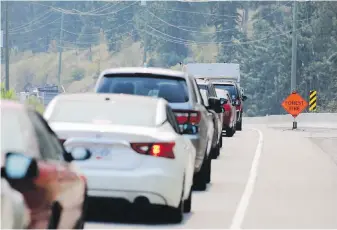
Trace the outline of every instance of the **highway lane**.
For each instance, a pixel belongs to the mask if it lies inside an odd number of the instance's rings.
[[[332,156],[337,156],[335,145],[329,139],[337,137],[337,133],[328,129],[320,129],[314,128],[305,130],[291,131],[284,128],[273,128],[260,124],[246,124],[243,132],[237,132],[233,138],[224,138],[224,145],[219,159],[212,161],[212,182],[207,192],[194,192],[193,196],[192,213],[185,215],[185,221],[179,225],[169,225],[164,223],[155,225],[147,222],[139,224],[128,221],[117,223],[118,219],[113,221],[97,222],[91,221],[86,223],[85,228],[190,228],[295,228],[337,228],[337,167]]]

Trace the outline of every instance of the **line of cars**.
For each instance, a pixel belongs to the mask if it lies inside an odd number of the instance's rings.
[[[20,207],[14,209],[11,223],[21,223],[19,228],[83,228],[86,218],[86,211],[96,207],[98,198],[115,203],[122,200],[146,212],[154,209],[171,222],[180,223],[183,219],[183,214],[191,211],[193,190],[206,190],[207,184],[211,182],[211,161],[219,156],[222,145],[222,130],[230,137],[234,135],[236,128],[242,123],[239,105],[232,97],[231,91],[220,89],[206,79],[197,79],[187,73],[157,68],[120,68],[104,70],[98,79],[93,93],[77,94],[63,94],[56,97],[50,102],[44,113],[43,117],[35,111],[14,102],[1,101],[1,147],[3,162],[0,176],[9,183],[9,189],[18,191],[21,196]],[[7,218],[9,205],[3,207],[2,203],[2,208]],[[234,95],[236,100],[244,100],[242,96]],[[14,199],[7,195],[7,200]]]

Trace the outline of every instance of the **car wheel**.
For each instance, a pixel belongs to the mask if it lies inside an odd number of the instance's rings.
[[[206,178],[207,178],[206,182],[209,183],[211,182],[211,171],[212,159],[208,159],[207,162],[208,160],[207,167],[208,165],[207,170],[207,174]],[[219,149],[218,147],[217,149]]]
[[[212,149],[211,152],[211,159],[217,159],[220,154],[220,140],[219,143],[215,146],[216,147]]]
[[[169,222],[172,223],[181,223],[183,219],[184,207],[184,203],[182,200],[181,202],[177,208],[173,207],[167,207],[166,212],[166,217],[167,217]]]
[[[240,122],[237,122],[236,126],[236,130],[241,131],[242,129],[242,120],[238,121]]]
[[[184,207],[185,206],[183,198],[184,190],[184,188],[181,194],[181,197],[179,205],[176,209],[176,207],[165,207],[166,211],[164,216],[166,216],[166,217],[170,223],[181,223],[183,219]],[[184,183],[183,184],[184,186]]]
[[[47,229],[57,229],[60,219],[62,210],[62,206],[58,203],[60,202],[54,202],[51,209],[51,215],[49,220]]]
[[[184,201],[184,213],[187,213],[191,212],[192,196],[192,189],[191,187],[188,199]]]
[[[206,182],[207,176],[207,154],[204,158],[204,160],[201,168],[199,172],[195,173],[193,179],[193,189],[197,191],[205,191],[207,187],[207,180]]]
[[[230,127],[226,129],[226,136],[228,137],[232,137],[234,134],[234,127],[230,128]]]

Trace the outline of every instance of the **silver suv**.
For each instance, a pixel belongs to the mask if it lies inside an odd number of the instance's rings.
[[[210,154],[214,130],[212,119],[207,110],[202,104],[202,99],[198,90],[198,87],[194,78],[186,73],[182,72],[159,68],[129,67],[131,68],[119,68],[106,70],[101,73],[96,83],[95,90],[96,93],[117,93],[159,97],[166,99],[175,114],[181,130],[182,134],[191,140],[197,151],[194,176],[194,190],[205,190],[207,184],[210,180],[211,159]],[[193,132],[184,133],[184,128],[191,125],[195,127]],[[212,106],[217,106],[218,101],[210,101]],[[134,112],[136,117],[137,111]]]

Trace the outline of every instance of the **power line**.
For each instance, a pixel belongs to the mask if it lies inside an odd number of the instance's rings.
[[[46,23],[40,27],[29,30],[18,32],[11,33],[10,31],[11,36],[12,35],[18,34],[22,34],[32,32],[40,29],[46,27],[46,26],[54,23],[58,21],[60,18],[59,18],[55,19],[55,20],[48,23]]]
[[[46,18],[50,17],[53,12],[51,11],[53,10],[49,10],[42,15],[37,17],[31,21],[25,24],[12,28],[8,31],[13,32],[14,32],[18,30],[21,30],[25,27],[31,26],[38,23],[43,22]],[[47,15],[49,16],[45,17]],[[47,14],[51,14],[49,15]],[[44,19],[41,19],[42,18]]]
[[[185,31],[194,33],[209,34],[219,33],[223,32],[232,31],[236,29],[238,28],[225,29],[221,30],[209,31],[191,30],[180,27],[182,26],[177,26],[171,23],[170,23],[159,17],[147,9],[146,9],[151,15],[160,21],[172,27]],[[271,15],[281,8],[281,6],[279,6],[278,8],[265,16],[259,19],[260,20],[265,19],[266,17]],[[289,2],[282,6],[285,6],[291,2],[289,0]],[[237,16],[232,16],[235,17]],[[253,20],[248,20],[251,21]]]
[[[62,42],[67,43],[79,45],[89,45],[94,43],[91,42],[74,42],[68,41],[64,41]],[[132,35],[135,30],[130,30],[132,31],[129,31],[119,35],[121,37],[127,34],[131,34]],[[121,39],[116,41],[110,42],[104,43],[108,45],[110,44],[114,44],[123,40],[124,39]]]
[[[269,39],[280,36],[284,35],[289,34],[293,31],[291,30],[290,30],[274,35],[270,36],[266,36],[262,38],[249,41],[245,41],[237,40],[236,44],[232,41],[226,41],[229,43],[224,45],[229,46],[236,46],[240,45],[251,44]],[[155,34],[154,34],[142,29],[138,29],[138,30],[143,31],[146,33],[147,33],[152,36],[157,37],[168,42],[179,44],[191,45],[192,44],[202,44],[206,45],[211,44],[218,43],[222,44],[226,42],[214,42],[202,43],[189,40],[187,41],[186,42],[177,40],[164,38]],[[305,25],[307,26],[303,26],[300,28],[296,29],[296,31],[307,27],[311,25],[309,24]],[[173,37],[176,39],[180,39],[181,38]]]
[[[115,28],[105,30],[103,29],[104,32],[113,31],[127,24],[132,21],[134,20],[132,19],[128,20],[128,21],[124,23],[119,25],[120,26],[114,27]],[[88,35],[88,36],[91,35],[98,35],[101,33],[82,33],[80,34],[85,36]],[[63,31],[70,34],[79,35],[79,33],[76,33],[69,31],[63,29]]]
[[[159,7],[155,7],[155,9],[161,9],[167,11],[181,12],[186,13],[195,14],[211,16],[226,17],[230,18],[234,18],[237,16],[230,15],[226,15],[216,14],[203,12],[189,11],[175,9],[171,9]]]
[[[88,16],[105,16],[114,14],[119,13],[119,12],[124,10],[134,5],[139,2],[135,2],[127,6],[117,10],[117,11],[101,14],[95,14],[83,12],[77,11],[79,10],[73,11],[75,10],[69,10],[57,7],[50,6],[35,2],[34,4],[42,5],[43,6],[48,7],[53,10],[57,12],[58,12],[71,15]]]

